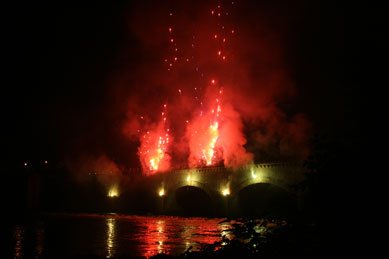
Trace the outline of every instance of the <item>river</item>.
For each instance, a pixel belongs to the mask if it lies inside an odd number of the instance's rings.
[[[220,233],[229,234],[223,231],[232,227],[230,222],[218,224],[224,219],[218,218],[206,218],[198,217],[192,218],[161,216],[143,216],[108,214],[48,214],[28,223],[12,225],[12,258],[55,258],[59,256],[68,257],[82,255],[95,255],[100,257],[109,258],[122,256],[143,257],[149,257],[162,252],[174,255],[178,255],[184,252],[191,246],[196,250],[206,243],[210,244],[221,239]]]

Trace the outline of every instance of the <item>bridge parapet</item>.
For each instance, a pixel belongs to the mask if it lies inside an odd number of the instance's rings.
[[[302,180],[304,176],[302,164],[297,163],[263,163],[249,165],[233,170],[232,168],[218,167],[197,168],[173,170],[171,171],[158,173],[150,176],[148,178],[152,186],[163,196],[162,208],[168,209],[176,209],[179,207],[176,201],[176,194],[177,190],[183,187],[191,186],[199,188],[209,196],[215,205],[215,211],[221,211],[226,210],[227,200],[231,206],[230,210],[238,208],[238,197],[243,189],[251,185],[258,184],[268,184],[277,186],[291,193],[297,194],[291,186]]]
[[[236,192],[248,185],[259,183],[266,183],[273,184],[288,190],[291,190],[291,185],[295,184],[303,179],[303,168],[300,163],[263,163],[259,164],[252,164],[233,170],[232,168],[218,167],[212,167],[185,169],[174,170],[158,174],[160,175],[161,186],[167,189],[175,188],[188,185],[198,187],[204,189],[207,185],[208,188],[218,192],[223,192],[226,188],[231,189],[232,192]]]

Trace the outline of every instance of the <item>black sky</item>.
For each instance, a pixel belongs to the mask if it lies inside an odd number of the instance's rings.
[[[136,36],[130,33],[126,24],[130,16],[136,14],[136,6],[129,1],[108,1],[98,4],[41,4],[33,3],[9,7],[7,17],[6,40],[9,45],[6,51],[10,58],[6,75],[7,80],[3,100],[6,122],[3,126],[7,132],[5,136],[10,163],[36,159],[53,159],[60,160],[63,154],[72,153],[72,149],[82,149],[87,147],[91,150],[111,145],[110,139],[94,139],[79,133],[100,136],[110,132],[117,122],[113,121],[110,106],[112,102],[107,91],[107,80],[122,61],[117,53],[125,47],[137,49],[139,44]],[[315,130],[335,135],[349,136],[351,139],[358,134],[358,115],[353,108],[357,89],[346,83],[344,77],[344,13],[343,6],[325,1],[299,1],[292,3],[288,1],[243,1],[244,10],[254,13],[260,10],[268,14],[267,20],[274,29],[282,31],[286,56],[285,62],[298,91],[293,103],[283,105],[294,112],[304,112],[314,125]],[[135,154],[136,147],[125,144],[119,149],[127,149],[124,155]],[[136,63],[139,56],[132,52],[127,58]],[[293,21],[285,32],[284,20]],[[150,1],[150,6],[157,8],[158,1]],[[122,143],[124,139],[118,136],[114,143]]]

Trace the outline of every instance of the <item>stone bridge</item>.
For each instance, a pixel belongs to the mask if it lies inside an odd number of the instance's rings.
[[[148,177],[155,194],[159,196],[159,212],[169,214],[179,214],[191,208],[189,203],[193,203],[195,208],[201,210],[208,202],[208,214],[216,216],[238,216],[242,214],[242,206],[250,206],[251,203],[255,204],[262,199],[262,204],[266,203],[270,196],[272,197],[270,202],[275,204],[275,206],[282,206],[281,204],[277,204],[281,196],[288,197],[289,201],[297,202],[299,195],[292,186],[302,181],[304,177],[304,170],[300,163],[265,163],[261,164],[249,165],[235,170],[230,168],[218,167],[199,168],[178,170],[155,174]],[[186,197],[191,197],[188,193],[192,193],[197,197],[199,201],[193,201],[193,197],[185,201]],[[268,191],[277,193],[269,196]]]

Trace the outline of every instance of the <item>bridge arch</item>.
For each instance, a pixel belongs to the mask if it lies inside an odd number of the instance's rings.
[[[287,164],[275,164],[266,164],[250,165],[234,170],[230,168],[202,168],[174,170],[169,172],[151,176],[154,180],[154,186],[159,186],[158,191],[163,189],[163,197],[160,198],[161,212],[176,215],[183,211],[181,207],[183,203],[178,196],[185,196],[197,192],[199,196],[208,197],[214,206],[211,216],[240,215],[240,204],[246,192],[263,192],[267,191],[295,195],[299,195],[291,186],[301,180],[301,175],[302,169],[299,165]]]
[[[198,181],[186,181],[186,178],[185,181],[177,181],[173,183],[165,183],[166,196],[165,201],[164,208],[165,212],[170,214],[203,216],[214,215],[219,210],[218,206],[220,202],[214,189],[211,185]],[[186,205],[185,203],[184,198],[188,199]]]
[[[212,215],[214,212],[215,201],[211,197],[205,190],[195,186],[191,185],[186,185],[177,188],[174,193],[175,201],[177,203],[178,209],[180,209],[183,214],[193,216],[203,216]]]

